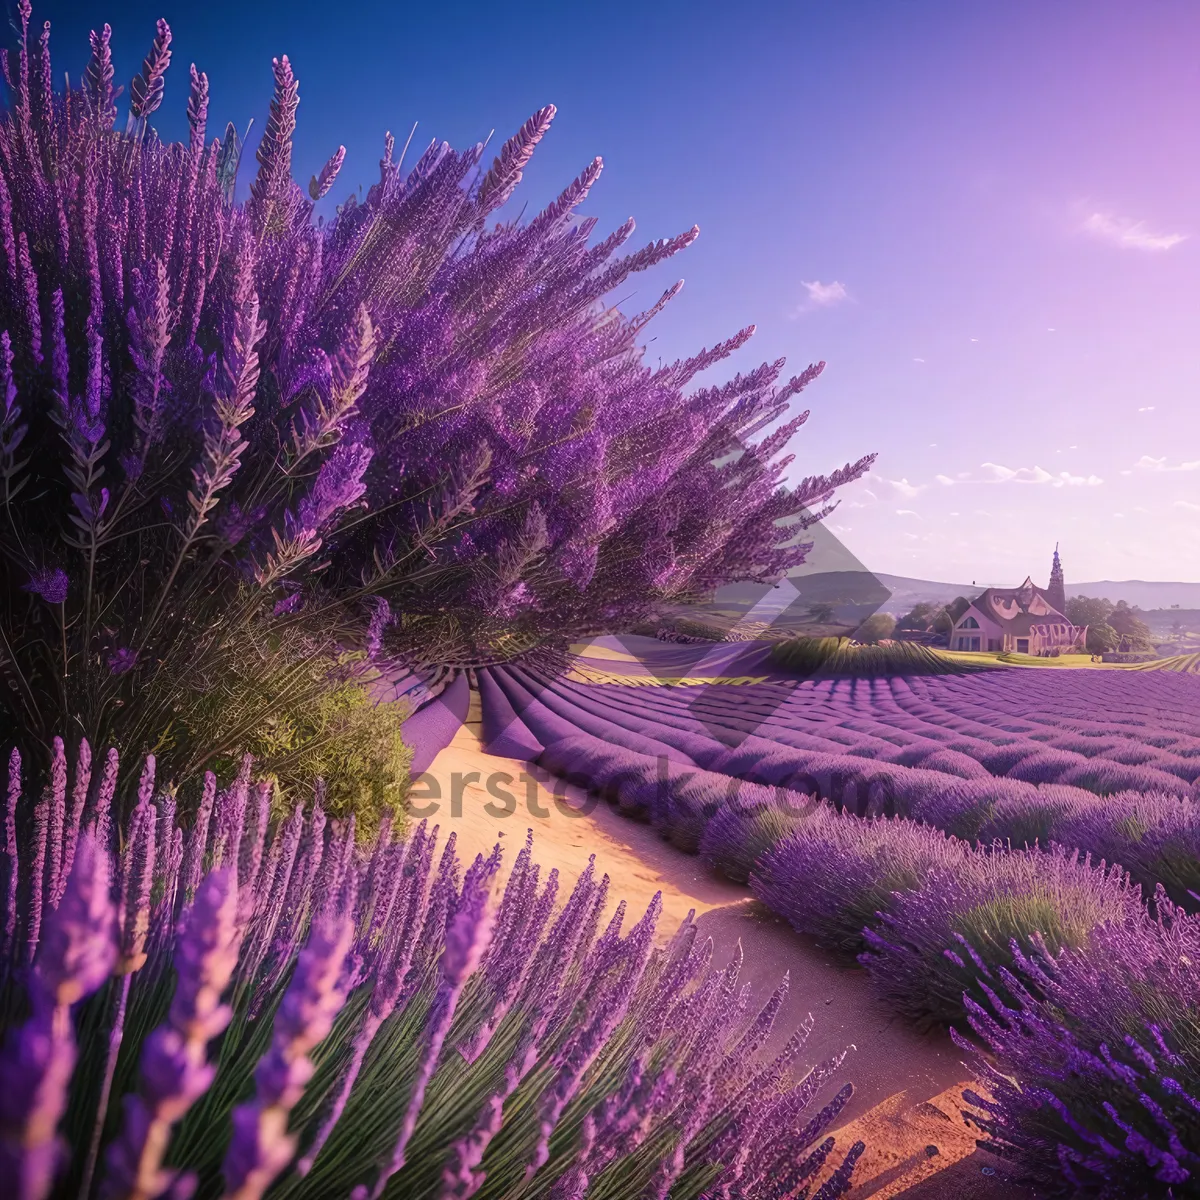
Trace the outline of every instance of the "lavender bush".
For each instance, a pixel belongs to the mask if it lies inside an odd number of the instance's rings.
[[[1120,863],[1141,886],[1149,898],[1160,885],[1173,903],[1192,912],[1200,908],[1200,809],[1195,802],[1173,795],[1131,792],[1114,795],[1058,819],[1053,830],[1054,838],[1065,845],[1087,849],[1094,857]]]
[[[1035,850],[990,852],[980,849],[964,853],[957,861],[930,872],[917,888],[897,894],[889,912],[882,912],[880,927],[863,931],[867,949],[859,960],[868,968],[883,1000],[921,1025],[954,1021],[962,1016],[964,993],[984,1002],[987,986],[1007,996],[998,970],[1012,967],[1014,947],[1028,951],[1036,934],[1052,951],[1087,948],[1094,932],[1108,922],[1134,919],[1144,912],[1139,891],[1120,868],[1093,864],[1089,858],[1060,848],[1051,851]]]
[[[805,816],[805,809],[816,804],[815,798],[797,796],[791,804],[780,804],[774,790],[761,789],[769,794],[759,804],[749,803],[721,808],[708,822],[697,848],[700,856],[709,867],[736,882],[747,884],[762,855],[787,838]],[[743,784],[743,794],[756,786]]]
[[[864,928],[895,907],[901,893],[920,888],[932,870],[954,875],[967,852],[962,844],[936,830],[902,819],[865,820],[822,807],[796,825],[787,836],[761,855],[749,879],[754,895],[799,931],[816,937],[821,943],[848,953],[857,953],[864,945]]]
[[[761,1056],[786,990],[786,982],[756,1015],[739,980],[740,957],[716,971],[690,917],[665,947],[654,942],[659,901],[626,932],[622,903],[604,926],[609,884],[588,868],[563,904],[556,871],[542,879],[529,838],[499,890],[500,847],[461,870],[451,836],[438,857],[436,827],[396,841],[386,820],[373,844],[360,852],[353,823],[328,823],[319,797],[272,822],[269,789],[252,781],[249,761],[226,788],[208,775],[193,826],[179,827],[172,797],[156,790],[154,759],[147,759],[117,846],[115,753],[95,781],[85,743],[72,782],[64,760],[21,837],[11,833],[21,794],[19,754],[10,763],[5,862],[4,1048],[0,1056],[0,1162],[22,1200],[77,1196],[399,1197],[767,1196],[814,1185],[834,1146],[825,1133],[852,1094],[848,1084],[814,1109],[844,1056],[800,1071],[807,1023],[774,1058]],[[815,1193],[828,1200],[848,1190],[859,1143]]]
[[[949,782],[947,787],[918,801],[911,810],[912,818],[940,829],[971,844],[978,839],[983,828],[1001,804],[1013,802],[1019,805],[1036,799],[1039,790],[1033,785],[1013,780],[992,778]]]
[[[291,180],[299,86],[286,55],[273,62],[275,93],[247,199],[235,199],[241,147],[235,132],[209,137],[207,75],[191,67],[187,142],[163,143],[151,127],[174,50],[165,20],[129,92],[128,116],[120,128],[108,25],[92,35],[92,56],[79,88],[53,90],[48,30],[32,31],[29,0],[18,2],[18,46],[2,58],[10,99],[0,127],[0,704],[30,747],[66,726],[102,743],[158,750],[168,775],[182,778],[214,754],[242,748],[262,724],[388,651],[417,673],[508,659],[530,648],[625,624],[661,602],[687,600],[731,579],[772,580],[806,555],[799,531],[822,515],[837,485],[861,475],[869,459],[783,490],[784,448],[807,414],[783,419],[820,364],[781,382],[782,359],[717,386],[687,391],[694,377],[742,347],[754,330],[656,370],[643,365],[639,335],[680,287],[632,318],[603,303],[613,289],[692,243],[696,228],[619,257],[635,223],[589,245],[595,222],[575,214],[602,171],[598,158],[531,222],[494,221],[554,117],[553,105],[537,111],[484,168],[484,145],[457,152],[435,140],[407,170],[387,135],[377,184],[322,223],[313,207],[336,187],[345,152],[338,146],[305,192]]]
[[[1182,1200],[1200,1195],[1200,921],[1182,912],[1161,895],[1155,921],[1141,915],[1094,930],[1088,952],[1070,948],[1056,954],[1036,940],[1027,953],[1016,953],[1014,971],[1001,971],[1007,1002],[989,988],[985,1003],[965,998],[969,1023],[988,1053],[956,1033],[956,1040],[970,1056],[985,1093],[964,1093],[972,1109],[964,1115],[982,1130],[986,1147],[1007,1157],[1039,1186],[1039,1193],[1116,1200],[1137,1197]]]

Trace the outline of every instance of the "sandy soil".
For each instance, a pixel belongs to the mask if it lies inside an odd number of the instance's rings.
[[[856,1171],[853,1199],[903,1197],[907,1200],[1000,1200],[1033,1195],[1011,1181],[1001,1161],[976,1149],[974,1136],[961,1119],[959,1095],[968,1075],[953,1044],[942,1034],[920,1035],[872,996],[865,972],[832,959],[751,899],[746,889],[713,876],[698,861],[663,842],[653,830],[570,788],[552,793],[555,782],[527,764],[484,754],[479,743],[477,694],[468,721],[426,774],[436,781],[441,800],[414,801],[414,808],[456,835],[461,857],[489,852],[497,840],[507,844],[509,865],[532,827],[536,859],[545,870],[557,866],[568,889],[594,853],[598,869],[612,877],[615,899],[624,898],[634,919],[659,890],[664,894],[659,936],[667,939],[690,910],[695,909],[702,932],[713,938],[717,967],[727,963],[740,940],[745,954],[744,980],[751,980],[763,1001],[787,972],[791,987],[776,1031],[779,1046],[810,1011],[817,1021],[807,1048],[813,1064],[853,1044],[842,1071],[857,1090],[835,1135],[841,1148],[861,1137],[869,1146]],[[432,785],[418,790],[429,797]]]

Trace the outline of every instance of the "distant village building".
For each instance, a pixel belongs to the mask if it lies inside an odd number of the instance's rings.
[[[951,650],[974,652],[1000,652],[1039,655],[1064,652],[1084,643],[1087,628],[1074,626],[1062,610],[1065,605],[1065,586],[1061,564],[1056,546],[1049,588],[1038,588],[1029,576],[1020,587],[1008,589],[989,588],[972,602],[954,625],[950,637]]]

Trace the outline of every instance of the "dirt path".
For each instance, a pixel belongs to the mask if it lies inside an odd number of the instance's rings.
[[[865,972],[832,959],[751,899],[745,888],[712,876],[697,859],[669,847],[652,829],[569,787],[555,795],[545,773],[522,762],[486,755],[480,747],[477,694],[467,723],[426,773],[427,786],[415,787],[414,811],[456,833],[460,857],[468,860],[502,842],[509,866],[531,827],[534,832],[534,856],[545,871],[555,866],[569,889],[594,853],[598,870],[611,876],[614,901],[624,898],[634,920],[659,890],[664,894],[659,936],[666,939],[693,908],[703,935],[713,937],[715,966],[727,964],[740,940],[746,957],[742,978],[755,984],[757,1000],[764,1000],[787,972],[791,988],[777,1026],[777,1049],[808,1012],[817,1021],[808,1045],[809,1062],[817,1063],[853,1044],[842,1071],[857,1089],[836,1136],[840,1147],[861,1136],[869,1146],[857,1169],[853,1200],[904,1196],[905,1200],[1000,1200],[1031,1195],[1013,1184],[1000,1161],[975,1149],[975,1137],[959,1117],[959,1094],[967,1077],[957,1050],[944,1034],[920,1035],[874,1000]]]

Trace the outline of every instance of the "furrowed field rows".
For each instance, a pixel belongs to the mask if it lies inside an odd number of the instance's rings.
[[[485,745],[519,750],[554,774],[655,825],[670,842],[736,881],[749,882],[757,897],[796,927],[835,949],[860,955],[893,1005],[921,1022],[964,1017],[964,995],[982,1005],[999,986],[994,970],[1015,968],[1014,949],[1082,947],[1107,922],[1200,909],[1200,678],[1073,671],[1070,677],[1008,674],[679,688],[581,684],[507,667],[479,673]],[[928,987],[908,988],[905,978],[928,978]]]

